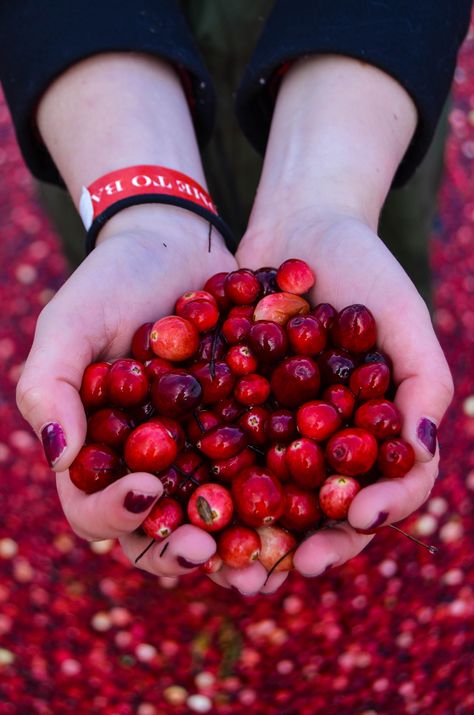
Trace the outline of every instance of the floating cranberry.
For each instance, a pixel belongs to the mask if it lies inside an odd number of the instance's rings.
[[[271,524],[281,516],[284,508],[284,494],[280,483],[268,469],[256,466],[252,466],[243,470],[232,482],[232,493],[236,509],[240,517],[245,524],[255,527]]]
[[[248,305],[253,304],[260,294],[260,284],[252,271],[247,269],[240,269],[228,274],[224,282],[224,288],[227,298],[233,303],[239,305]]]
[[[106,406],[108,397],[107,392],[107,379],[111,364],[106,362],[93,363],[86,367],[83,376],[80,391],[81,400],[85,408],[89,410],[95,409]]]
[[[415,454],[413,448],[409,443],[402,439],[388,439],[380,445],[377,464],[384,477],[391,478],[401,478],[411,470],[415,462]]]
[[[152,402],[157,411],[163,415],[173,417],[181,417],[193,410],[200,404],[203,393],[202,387],[197,379],[188,372],[182,369],[176,368],[163,375],[152,383],[151,392],[151,396]]]
[[[300,532],[304,532],[310,529],[312,530],[318,527],[322,517],[322,514],[316,494],[293,483],[284,484],[283,488],[285,495],[285,505],[283,514],[280,518],[279,522],[284,528]]]
[[[315,275],[307,263],[299,259],[288,259],[280,266],[277,272],[276,279],[279,288],[283,291],[299,295],[306,293],[315,285]]]
[[[176,457],[178,450],[177,445],[169,431],[158,419],[154,418],[152,422],[145,423],[135,428],[129,436],[124,447],[124,458],[131,471],[160,472],[170,466]]]
[[[297,484],[307,489],[314,489],[320,486],[326,477],[326,473],[324,457],[324,452],[320,445],[308,438],[303,437],[292,442],[288,447],[286,451],[286,464],[290,475]]]
[[[124,358],[116,361],[111,366],[107,376],[107,394],[110,401],[115,405],[122,407],[131,407],[143,403],[148,394],[149,386],[148,380],[144,366],[139,361],[132,359]]]
[[[143,363],[148,360],[152,359],[155,355],[150,344],[150,335],[153,325],[151,322],[147,322],[139,327],[135,332],[132,338],[131,349],[132,356],[137,360]]]
[[[356,368],[351,375],[349,383],[350,388],[359,400],[364,400],[382,397],[388,389],[390,382],[390,371],[388,367],[385,363],[373,363],[363,364]]]
[[[106,444],[114,449],[120,449],[126,440],[135,424],[127,413],[116,408],[104,408],[94,413],[89,419],[87,426],[87,440],[90,442]]]
[[[366,402],[357,409],[354,416],[354,424],[359,427],[369,431],[378,439],[384,439],[390,437],[394,437],[400,434],[402,424],[401,415],[398,409],[394,403],[388,400],[382,399],[374,399]]]
[[[236,525],[230,526],[219,536],[217,544],[217,552],[226,566],[237,569],[244,568],[254,562],[258,557],[260,553],[261,541],[257,532],[253,529],[243,526]]]
[[[271,381],[271,386],[274,395],[278,402],[285,407],[297,407],[310,399],[316,397],[320,384],[320,379],[318,367],[312,358],[300,356],[285,358],[275,369],[272,374]]]
[[[155,322],[150,335],[150,344],[155,354],[159,357],[177,362],[186,360],[192,357],[198,349],[199,345],[199,334],[194,324],[184,318],[177,316],[167,316]]]
[[[342,430],[331,437],[326,447],[326,457],[331,466],[338,474],[348,476],[355,476],[369,471],[376,461],[377,455],[377,443],[375,438],[369,431],[355,427]]]
[[[199,486],[193,493],[188,503],[187,510],[188,516],[191,523],[209,532],[219,531],[229,524],[232,518],[233,512],[233,502],[230,492],[220,484],[210,483]]]
[[[346,307],[339,312],[331,328],[331,335],[334,345],[352,352],[358,353],[365,352],[373,348],[376,342],[377,334],[375,320],[369,309],[363,305],[359,304],[355,304]]]
[[[315,400],[304,404],[298,409],[296,420],[299,432],[306,437],[319,441],[326,441],[341,425],[341,418],[338,412],[334,406],[326,402],[319,400]]]
[[[275,362],[283,357],[287,353],[288,341],[284,329],[276,323],[266,320],[261,320],[252,325],[248,333],[248,342],[250,347],[258,360],[267,363]]]
[[[168,497],[162,497],[152,508],[142,525],[143,529],[147,535],[156,540],[162,540],[166,538],[179,526],[184,522],[184,513],[182,507],[175,499]]]
[[[94,493],[103,489],[124,475],[126,470],[120,457],[109,446],[98,444],[90,444],[82,447],[69,469],[69,475],[71,480],[76,487],[88,494]]]
[[[335,474],[328,477],[321,487],[319,494],[319,500],[320,506],[325,515],[332,519],[341,520],[346,518],[348,513],[349,508],[355,496],[360,490],[360,486],[357,480],[349,476],[339,475]]]

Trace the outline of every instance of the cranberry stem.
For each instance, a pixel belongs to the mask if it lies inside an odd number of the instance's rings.
[[[152,538],[151,540],[145,548],[136,558],[134,562],[136,565],[148,551],[153,545],[155,543],[155,539]],[[167,543],[166,546],[168,545]],[[162,555],[161,553],[160,556]]]
[[[205,430],[201,420],[200,419],[198,414],[195,410],[192,414],[202,434],[203,433],[205,432]]]
[[[223,323],[222,316],[220,316],[214,331],[211,349],[211,355],[209,365],[209,369],[212,381],[215,379],[215,358],[217,347],[217,343],[221,330],[222,325]]]
[[[282,561],[296,549],[296,545],[290,549],[277,560],[272,566],[268,572],[267,576],[265,580],[264,584],[265,586],[270,577],[275,570]]]
[[[389,524],[388,526],[406,537],[417,544],[425,548],[432,554],[436,554],[439,550],[439,548],[435,546],[427,544],[419,540],[413,536],[409,534],[393,524]]]
[[[182,469],[175,465],[173,465],[173,468],[183,477],[190,480],[197,486],[199,486],[199,481],[194,478],[193,475],[196,470],[194,470],[192,474],[188,474],[183,471]],[[202,465],[200,463],[196,468],[197,470],[197,468]]]

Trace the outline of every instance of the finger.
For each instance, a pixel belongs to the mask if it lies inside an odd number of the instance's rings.
[[[131,534],[121,537],[120,542],[125,553],[131,562],[139,568],[161,576],[177,576],[189,573],[205,562],[215,553],[216,544],[213,538],[206,532],[190,524],[184,524],[163,541],[155,542],[136,563],[137,558],[147,547],[151,543],[149,538],[136,534]]]
[[[267,571],[260,562],[257,561],[252,564],[241,569],[232,569],[224,566],[220,573],[226,578],[228,584],[236,589],[243,595],[254,595],[262,589],[267,578]]]
[[[417,463],[409,473],[402,478],[382,481],[363,488],[356,496],[351,504],[348,515],[348,522],[355,528],[364,530],[375,529],[382,525],[400,521],[417,509],[426,501],[434,485],[438,471],[439,457],[439,451],[432,462]]]
[[[282,572],[274,573],[268,576],[264,584],[260,590],[260,593],[270,595],[276,592],[285,581],[289,574],[288,570]]]
[[[38,320],[33,344],[17,387],[17,403],[20,411],[42,441],[47,461],[54,470],[61,471],[68,468],[84,442],[86,433],[86,418],[79,394],[83,371],[93,357],[87,340],[81,338],[80,330],[74,333],[71,329],[73,319],[59,316],[56,311],[47,307]]]
[[[374,536],[356,533],[346,521],[329,528],[322,529],[305,540],[297,549],[294,556],[294,566],[303,576],[310,577],[318,576],[333,567],[344,563],[361,552]]]
[[[133,531],[143,522],[153,505],[163,492],[163,487],[159,479],[148,473],[134,473],[126,475],[99,492],[88,495],[77,488],[71,481],[67,471],[56,474],[57,489],[65,515],[76,534],[85,539],[94,540],[109,538],[116,538]]]
[[[211,574],[208,575],[209,579],[211,580],[218,585],[227,589],[231,589],[231,587],[222,571],[223,570],[218,571],[218,572]]]

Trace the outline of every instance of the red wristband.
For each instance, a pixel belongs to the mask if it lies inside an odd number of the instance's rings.
[[[180,172],[164,167],[148,165],[139,165],[114,171],[96,180],[88,187],[83,187],[79,205],[79,212],[87,232],[87,253],[93,249],[96,237],[105,222],[121,210],[130,206],[146,203],[161,203],[174,205],[193,211],[207,220],[219,229],[231,250],[235,250],[235,240],[230,230],[219,216],[216,208],[210,196],[202,186],[191,178]]]

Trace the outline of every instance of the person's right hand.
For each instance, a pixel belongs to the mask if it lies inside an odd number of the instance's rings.
[[[79,394],[83,371],[89,363],[99,360],[112,360],[128,354],[133,333],[138,326],[172,312],[176,298],[187,290],[201,287],[210,275],[220,271],[230,271],[236,268],[235,260],[216,231],[212,232],[212,250],[208,252],[208,224],[202,219],[181,209],[161,206],[132,207],[113,218],[102,231],[96,248],[65,283],[39,316],[33,344],[18,385],[17,394],[19,410],[46,444],[46,456],[55,471],[59,496],[65,515],[74,531],[87,540],[119,538],[124,551],[132,563],[149,542],[148,538],[134,533],[162,492],[161,481],[149,473],[131,473],[96,494],[86,495],[72,484],[67,470],[84,442],[86,434],[86,418]],[[160,559],[165,542],[157,542],[137,564],[149,572],[166,576],[186,573],[190,567],[207,560],[215,551],[215,541],[209,534],[191,525],[183,525],[168,539],[170,545]]]

